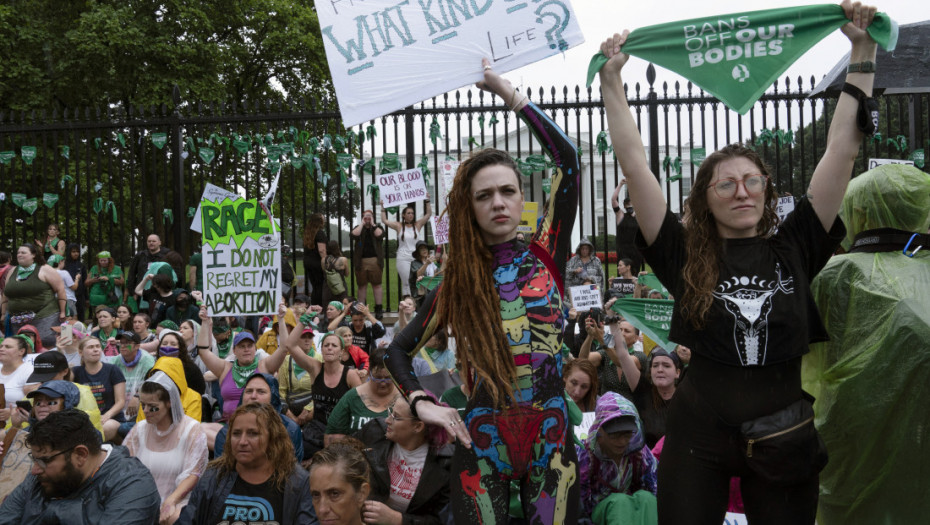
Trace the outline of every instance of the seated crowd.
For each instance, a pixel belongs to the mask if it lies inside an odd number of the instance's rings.
[[[429,524],[452,523],[449,492],[453,446],[445,430],[419,421],[396,386],[385,364],[385,347],[412,319],[425,289],[400,301],[397,324],[386,328],[365,304],[345,295],[326,304],[312,304],[309,296],[288,294],[272,318],[211,317],[203,304],[195,260],[186,272],[177,253],[162,246],[154,234],[124,273],[107,251],[98,252],[90,271],[81,263],[80,245],[62,245],[45,266],[42,251],[30,243],[19,247],[15,260],[0,251],[0,280],[11,293],[3,295],[4,333],[0,352],[4,437],[0,445],[0,523],[39,523],[76,513],[82,497],[93,496],[98,512],[84,519],[89,523],[231,523],[235,522]],[[575,431],[580,475],[585,480],[581,503],[586,519],[604,523],[601,501],[612,500],[610,513],[626,516],[631,508],[654,510],[655,476],[667,405],[689,357],[686,349],[653,348],[647,357],[639,331],[629,322],[571,309],[565,332],[564,388],[573,425],[581,425],[584,412],[594,412],[594,425]],[[441,329],[414,355],[413,368],[436,402],[465,411],[469,393],[458,374],[454,339]],[[631,259],[618,260],[616,279],[607,279],[591,244],[584,240],[566,272],[577,281],[608,286],[606,309],[625,291],[636,297],[650,297],[631,273]],[[430,275],[441,276],[439,261],[420,245],[409,283],[414,290],[426,264],[436,264]],[[518,491],[511,491],[512,523],[523,523]],[[631,507],[616,495],[626,494],[645,503]],[[24,301],[21,287],[40,299]],[[32,317],[21,315],[24,307],[35,313]]]

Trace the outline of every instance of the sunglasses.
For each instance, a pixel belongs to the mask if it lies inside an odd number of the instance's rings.
[[[150,412],[155,413],[159,412],[161,409],[160,405],[154,404],[140,403],[140,407],[143,411],[144,412]]]

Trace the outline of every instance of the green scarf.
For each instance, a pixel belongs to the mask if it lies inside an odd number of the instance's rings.
[[[231,343],[233,339],[232,333],[228,339],[222,343],[218,342],[216,343],[219,357],[225,359],[228,354],[231,347]]]
[[[45,251],[51,252],[53,248],[57,247],[58,243],[61,240],[57,237],[56,237],[46,242],[45,248],[44,246]]]
[[[849,21],[840,5],[829,4],[782,8],[707,17],[645,27],[632,31],[622,48],[624,52],[658,64],[686,78],[713,95],[739,114],[745,114],[770,86],[802,55],[821,40]],[[898,25],[886,13],[877,13],[867,31],[874,40],[889,52],[895,49],[898,36]],[[589,64],[587,86],[591,85],[594,76],[609,59],[598,51]]]
[[[250,365],[239,365],[237,361],[232,361],[232,368],[233,378],[238,388],[243,388],[251,376],[256,370],[259,364],[257,359]]]
[[[34,263],[27,267],[17,266],[17,280],[20,281],[26,280],[35,270],[37,265]]]

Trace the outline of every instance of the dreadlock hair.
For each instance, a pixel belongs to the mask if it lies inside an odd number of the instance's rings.
[[[231,474],[235,474],[237,462],[231,442],[237,418],[245,414],[254,414],[258,427],[266,431],[264,438],[265,454],[273,467],[272,477],[274,484],[279,490],[283,490],[289,477],[294,471],[297,465],[295,458],[295,450],[280,416],[271,404],[261,403],[248,403],[238,407],[230,417],[224,453],[210,463],[210,468],[217,468],[221,477]]]
[[[736,158],[746,158],[755,164],[761,174],[769,176],[770,171],[761,158],[755,151],[740,144],[731,144],[711,154],[702,162],[691,191],[685,203],[686,211],[682,222],[685,230],[685,246],[687,260],[682,272],[685,288],[680,300],[682,316],[696,329],[702,330],[713,299],[713,291],[719,278],[719,266],[724,247],[723,240],[718,233],[716,221],[708,205],[708,191],[718,165],[723,161]],[[764,208],[762,217],[757,226],[757,235],[768,237],[774,233],[779,221],[776,211],[777,195],[772,181],[768,178],[764,192]]]
[[[438,325],[449,328],[457,343],[457,354],[461,362],[463,375],[470,391],[474,392],[473,372],[487,391],[495,405],[500,406],[505,397],[515,402],[512,385],[516,380],[516,369],[510,347],[504,335],[502,318],[500,312],[500,298],[497,292],[492,274],[493,258],[482,237],[474,212],[472,201],[472,180],[479,171],[488,166],[501,165],[512,169],[518,186],[521,187],[517,166],[506,152],[495,149],[483,149],[461,163],[456,173],[445,211],[449,216],[449,256],[438,301]]]

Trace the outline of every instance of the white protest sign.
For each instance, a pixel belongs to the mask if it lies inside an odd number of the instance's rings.
[[[915,164],[913,160],[893,159],[869,158],[868,168],[869,170],[873,169],[881,165],[890,164],[900,164],[909,165],[913,166]]]
[[[445,205],[449,192],[451,191],[457,169],[461,162],[456,160],[445,160],[440,165],[440,175],[441,189],[440,202]]]
[[[578,440],[584,442],[588,436],[589,431],[595,420],[595,412],[584,412],[582,415],[582,420],[580,424],[574,426],[574,433]]]
[[[447,214],[443,214],[440,219],[435,216],[430,217],[435,246],[447,244],[449,239],[449,217]]]
[[[392,207],[407,203],[425,200],[428,196],[424,178],[419,167],[409,170],[379,175],[377,179],[381,197],[385,207]]]
[[[745,515],[740,513],[727,512],[723,525],[749,525]]]
[[[237,194],[217,186],[211,183],[206,183],[200,200],[217,203],[227,198],[234,200],[241,198]],[[198,205],[190,227],[191,230],[201,233],[201,206]]]
[[[226,199],[216,203],[205,200],[201,202],[204,301],[211,316],[236,315],[273,315],[276,311],[277,302],[281,295],[280,270],[281,266],[280,234],[273,229],[268,217],[256,199],[246,200],[237,196],[236,200]]]
[[[779,197],[776,209],[776,212],[781,222],[783,222],[792,211],[794,210],[795,206],[794,198],[791,196],[786,196],[784,197]]]
[[[601,308],[601,293],[596,285],[586,285],[574,286],[569,288],[573,307],[579,312],[587,311],[593,308]]]
[[[489,58],[496,72],[503,73],[557,54],[582,43],[584,39],[569,0],[524,1],[502,0],[316,0],[315,4],[320,23],[324,45],[344,125],[353,126],[431,97],[477,82],[483,78],[481,58]]]

